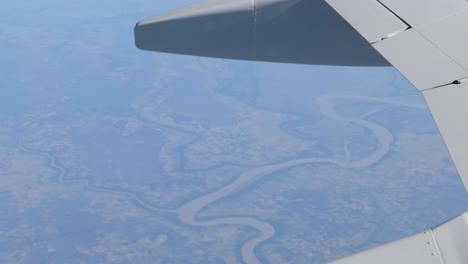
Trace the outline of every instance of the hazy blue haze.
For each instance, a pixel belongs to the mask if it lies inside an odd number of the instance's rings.
[[[468,209],[466,194],[423,99],[416,90],[392,68],[357,68],[289,65],[221,60],[152,53],[137,50],[133,43],[133,26],[137,21],[191,1],[83,1],[31,0],[2,3],[0,30],[0,214],[0,263],[243,263],[322,263],[423,230],[460,214]]]

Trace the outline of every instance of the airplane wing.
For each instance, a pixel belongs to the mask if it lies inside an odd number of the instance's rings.
[[[369,66],[389,66],[388,62],[375,50],[370,48],[366,40],[358,33],[338,14],[324,0],[202,0],[191,5],[177,9],[168,13],[138,22],[135,27],[135,43],[137,47],[143,50],[222,58],[274,62],[331,65]]]
[[[419,90],[423,93],[437,123],[454,162],[465,185],[468,189],[468,40],[468,1],[462,0],[327,0],[347,21],[369,41],[374,48],[378,51]],[[369,10],[370,5],[376,10]],[[382,14],[377,16],[378,11]]]
[[[464,0],[265,0],[202,0],[202,1],[164,15],[139,22],[135,28],[135,41],[138,48],[147,50],[233,59],[309,64],[361,66],[395,66],[424,96],[465,186],[468,190],[468,1]],[[336,261],[340,264],[349,263],[468,263],[468,213],[448,222],[419,234]]]
[[[466,189],[468,189],[468,1],[462,0],[326,0],[329,4],[353,26],[356,30],[422,93],[431,111]],[[338,264],[351,263],[468,263],[468,213],[444,224],[411,237],[395,242],[337,261]]]

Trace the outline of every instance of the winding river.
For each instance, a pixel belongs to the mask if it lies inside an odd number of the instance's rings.
[[[384,127],[374,123],[365,120],[365,115],[360,119],[346,118],[339,115],[335,110],[334,99],[349,99],[379,102],[389,104],[421,109],[426,109],[425,105],[420,105],[406,104],[401,102],[388,99],[354,96],[321,96],[317,100],[321,114],[332,119],[345,122],[350,122],[368,129],[373,133],[379,143],[379,148],[372,154],[360,160],[351,161],[350,153],[347,149],[347,154],[344,160],[338,160],[327,158],[306,158],[291,160],[283,162],[254,168],[246,171],[239,175],[236,180],[215,191],[196,198],[188,202],[175,210],[159,208],[153,206],[134,194],[129,192],[95,187],[91,185],[88,180],[65,180],[66,170],[57,164],[55,158],[49,153],[39,153],[48,159],[50,168],[51,167],[58,172],[57,182],[63,184],[83,184],[87,189],[97,192],[102,192],[126,196],[141,207],[154,212],[159,212],[176,213],[180,221],[186,225],[206,227],[220,225],[236,225],[245,226],[257,230],[258,235],[242,245],[240,253],[244,262],[251,264],[261,263],[255,254],[257,246],[275,235],[275,228],[270,224],[255,218],[246,216],[230,217],[221,217],[209,220],[197,219],[197,215],[201,210],[207,206],[247,187],[264,176],[283,169],[305,164],[316,163],[327,163],[334,164],[343,168],[364,168],[373,165],[382,159],[388,152],[393,140],[392,134]],[[22,151],[35,152],[22,147]]]
[[[201,209],[223,198],[243,189],[250,184],[256,181],[262,177],[275,171],[300,165],[314,163],[329,163],[337,165],[343,168],[364,168],[374,164],[382,159],[388,152],[393,140],[392,134],[384,127],[374,123],[361,119],[344,118],[338,115],[335,110],[333,99],[338,98],[368,100],[389,104],[409,107],[421,109],[425,109],[425,105],[414,105],[386,99],[354,96],[322,96],[317,99],[320,111],[324,115],[335,120],[347,122],[351,122],[366,128],[373,132],[379,143],[380,147],[371,155],[363,159],[351,162],[349,156],[343,160],[337,160],[325,158],[308,158],[292,160],[260,167],[254,168],[243,173],[233,182],[216,191],[207,194],[197,198],[185,204],[177,210],[180,219],[184,224],[205,227],[217,225],[227,224],[247,226],[259,231],[260,235],[249,241],[244,244],[241,249],[241,254],[244,262],[251,264],[260,263],[254,251],[259,244],[274,236],[275,230],[273,226],[265,222],[252,217],[224,217],[211,220],[197,220],[196,216]]]

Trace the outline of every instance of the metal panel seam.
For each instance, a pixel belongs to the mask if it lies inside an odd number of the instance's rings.
[[[452,85],[458,85],[463,83],[468,82],[468,77],[466,78],[464,78],[453,81],[453,82],[440,85],[424,89],[420,90],[420,92],[424,92],[427,91],[441,88],[446,87]]]
[[[452,16],[455,16],[459,14],[468,10],[468,0],[466,0],[467,4],[467,7],[463,8],[458,11],[452,13],[439,18],[427,23],[421,25],[415,28],[422,28],[439,22],[448,18]]]
[[[401,21],[406,25],[407,25],[407,28],[405,30],[411,29],[412,27],[411,25],[395,12],[390,8],[384,4],[384,3],[379,0],[376,0],[377,2],[390,12]]]
[[[431,228],[429,231],[433,241],[435,245],[436,250],[440,260],[441,264],[445,264],[446,263],[442,252],[439,244],[438,240],[434,231],[434,228]]]
[[[256,24],[256,0],[252,0],[251,5],[252,13],[253,23]]]
[[[256,0],[252,0],[252,6],[251,4],[252,14],[252,33],[253,51],[253,58],[256,59],[257,57],[257,17],[257,13]]]
[[[429,38],[424,35],[419,29],[425,28],[440,21],[444,20],[450,17],[455,16],[464,12],[468,11],[468,7],[464,8],[459,11],[443,17],[432,22],[427,24],[424,24],[423,26],[416,28],[416,31],[431,43],[440,50],[448,57],[462,68],[467,71],[468,71],[468,67],[466,67],[462,64],[455,58],[448,54],[444,49],[440,47],[433,41]]]
[[[429,42],[431,44],[439,50],[446,56],[456,64],[466,71],[468,71],[468,69],[462,65],[454,58],[450,55],[443,49],[440,47],[433,41],[429,38],[425,36],[425,35],[416,28],[416,32]],[[455,81],[457,80],[452,80]],[[441,85],[443,85],[442,83]],[[468,76],[468,73],[467,74]]]

